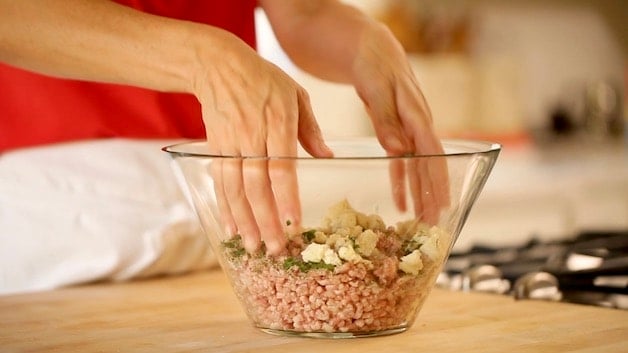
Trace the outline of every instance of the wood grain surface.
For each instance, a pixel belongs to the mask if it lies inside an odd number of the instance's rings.
[[[511,297],[486,294],[453,292],[437,289],[433,291],[413,327],[404,333],[383,337],[338,340],[280,337],[261,332],[250,325],[220,270],[188,275],[115,284],[104,283],[30,294],[0,297],[0,352],[298,352],[332,353],[337,352],[551,352],[628,352],[628,311],[570,304],[533,301],[514,301]]]

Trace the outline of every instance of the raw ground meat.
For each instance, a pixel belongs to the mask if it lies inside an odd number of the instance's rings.
[[[239,236],[223,242],[221,247],[223,267],[229,274],[236,294],[244,306],[247,313],[256,326],[267,329],[300,332],[345,333],[365,334],[380,331],[400,329],[410,326],[432,287],[440,270],[450,239],[441,229],[421,223],[415,219],[399,223],[394,227],[387,227],[379,216],[359,213],[344,200],[331,207],[320,228],[310,229],[289,238],[286,255],[278,257],[267,256],[262,248],[257,254],[246,254]]]
[[[230,263],[234,289],[256,326],[264,328],[305,332],[366,332],[387,330],[411,325],[418,310],[422,305],[432,287],[439,272],[439,264],[427,261],[420,275],[398,275],[395,264],[394,274],[390,274],[392,261],[383,261],[385,265],[370,271],[364,263],[346,263],[333,270],[319,269],[302,272],[295,268],[286,270],[267,260],[246,255],[236,263]]]

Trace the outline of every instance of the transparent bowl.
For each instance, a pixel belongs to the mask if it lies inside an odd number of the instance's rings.
[[[413,324],[466,220],[468,214],[496,162],[501,146],[490,142],[463,140],[443,140],[444,154],[389,157],[373,137],[328,141],[335,158],[313,158],[300,151],[298,157],[237,157],[210,155],[205,142],[189,142],[162,148],[172,157],[176,174],[180,176],[182,187],[190,199],[222,267],[253,325],[268,333],[313,337],[342,338],[384,335],[403,332]],[[286,223],[286,248],[278,255],[267,254],[263,246],[256,251],[245,251],[240,234],[230,235],[224,228],[232,219],[219,204],[224,194],[216,192],[224,181],[213,178],[215,171],[232,163],[241,166],[244,173],[261,165],[273,169],[276,162],[295,172],[302,216],[298,225]]]

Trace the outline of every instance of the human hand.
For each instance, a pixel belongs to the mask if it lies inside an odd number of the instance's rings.
[[[287,241],[285,233],[299,228],[301,216],[295,160],[256,158],[270,156],[295,157],[297,153],[297,140],[313,157],[329,157],[333,154],[324,143],[320,129],[313,115],[308,96],[305,90],[278,68],[260,57],[251,49],[234,38],[228,38],[226,42],[227,48],[217,57],[209,56],[206,61],[209,65],[201,69],[196,87],[197,96],[201,103],[203,119],[206,127],[208,146],[214,155],[243,157],[224,159],[216,158],[210,167],[223,226],[228,236],[241,235],[246,251],[253,252],[260,248],[262,240],[269,254],[282,253]]]
[[[353,80],[357,92],[364,103],[371,119],[379,141],[391,156],[415,155],[443,155],[443,148],[434,131],[431,113],[406,57],[404,50],[387,28],[382,25],[373,25],[361,38],[353,68],[354,72]],[[447,166],[445,157],[419,157],[421,158],[394,159],[390,165],[390,174],[394,201],[400,210],[406,211],[406,176],[413,203],[415,215],[427,223],[434,224],[438,222],[440,211],[449,204],[449,186]]]

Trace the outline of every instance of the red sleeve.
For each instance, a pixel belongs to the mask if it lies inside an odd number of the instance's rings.
[[[133,87],[59,79],[43,76],[0,64],[0,152],[15,148],[82,139],[113,137],[146,138],[203,138],[205,134],[198,101],[192,95],[164,93]],[[132,0],[120,0],[119,3],[158,15],[210,24],[233,32],[254,47],[255,43],[254,12],[256,0],[203,1]]]

